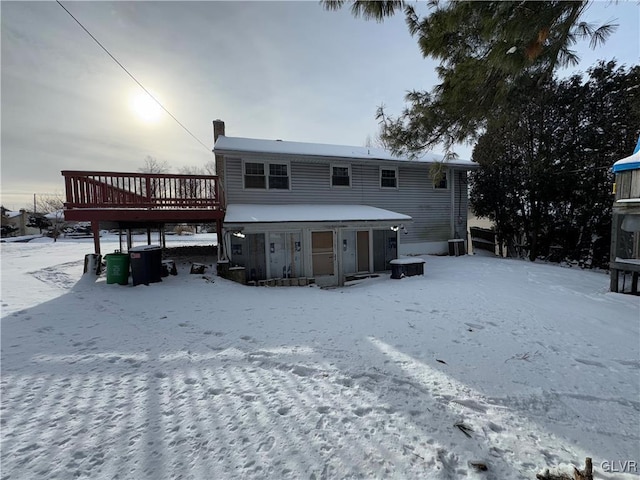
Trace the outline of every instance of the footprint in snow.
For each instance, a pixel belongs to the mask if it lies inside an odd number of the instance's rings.
[[[263,451],[267,452],[271,450],[274,446],[275,442],[275,437],[271,436],[264,441],[260,443],[257,449],[257,451]]]
[[[354,410],[354,414],[359,417],[362,417],[368,414],[372,411],[372,408],[370,407],[359,407],[355,409]]]
[[[574,358],[575,361],[585,365],[593,366],[602,368],[606,368],[606,366],[600,362],[587,359]]]

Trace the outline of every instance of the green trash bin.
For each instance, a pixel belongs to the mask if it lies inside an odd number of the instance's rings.
[[[106,265],[106,273],[107,279],[106,283],[109,284],[117,283],[121,285],[127,285],[129,276],[129,254],[115,253],[105,255]]]

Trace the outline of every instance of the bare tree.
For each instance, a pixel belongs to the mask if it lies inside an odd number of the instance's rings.
[[[211,160],[204,164],[204,174],[209,175],[216,175],[216,165],[214,160]]]
[[[144,160],[143,166],[137,169],[140,173],[144,173],[161,174],[169,172],[169,166],[165,160],[160,161],[153,157],[149,155],[147,155]]]
[[[367,134],[366,139],[365,137],[364,147],[369,148],[373,148],[386,150],[390,150],[387,144],[379,133],[372,136],[371,134]]]
[[[44,218],[51,223],[52,231],[52,236],[55,242],[60,234],[61,227],[64,222],[64,195],[61,193],[55,193],[51,194],[44,194],[36,195],[36,207],[38,212],[44,215]],[[42,220],[42,218],[35,218],[35,214],[33,222],[42,230],[42,228],[45,224]]]
[[[144,160],[143,166],[137,169],[140,173],[157,174],[164,174],[169,172],[169,166],[165,160],[160,161],[149,155],[147,155]],[[149,182],[149,190],[152,197],[156,197],[163,196],[165,192],[164,184],[157,178],[153,178],[151,179],[145,179],[145,182]]]
[[[194,179],[181,179],[179,185],[180,194],[185,198],[190,198],[215,197],[215,185],[213,182],[202,179],[192,178]],[[179,168],[179,173],[183,175],[206,176],[211,175],[215,175],[215,162],[211,161],[206,163],[203,167],[195,166],[187,166]]]

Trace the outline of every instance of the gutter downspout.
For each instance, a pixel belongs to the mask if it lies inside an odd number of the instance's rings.
[[[451,185],[450,191],[451,191],[450,228],[450,239],[456,239],[455,218],[455,172],[451,167],[448,171],[449,176],[449,180]]]

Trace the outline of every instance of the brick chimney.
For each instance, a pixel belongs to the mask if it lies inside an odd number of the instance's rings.
[[[224,121],[223,121],[219,119],[213,121],[214,145],[216,140],[217,142],[218,137],[222,135],[223,137],[225,134],[225,125]]]

